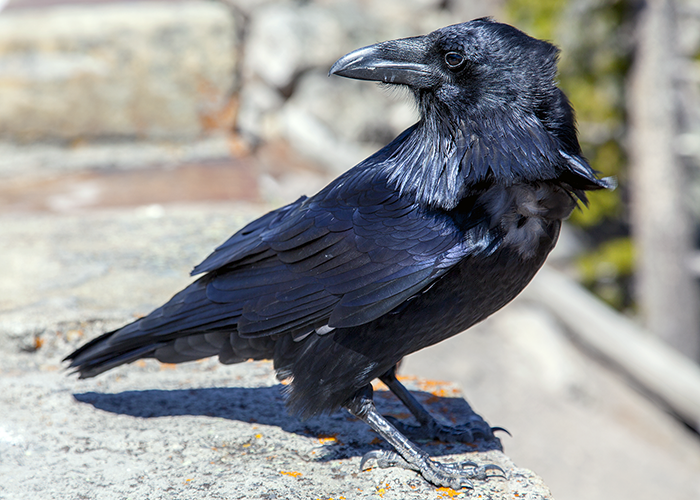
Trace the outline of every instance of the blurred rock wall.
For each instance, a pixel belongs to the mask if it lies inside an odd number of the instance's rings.
[[[379,85],[327,77],[328,67],[347,51],[382,40],[425,33],[442,26],[485,15],[497,15],[497,2],[418,0],[243,0],[193,1],[11,0],[0,14],[0,174],[53,163],[82,168],[130,163],[126,153],[122,162],[110,146],[142,148],[151,143],[200,144],[196,152],[182,153],[201,157],[226,155],[231,133],[251,146],[281,138],[334,172],[344,170],[380,147],[415,120],[416,113],[409,99],[395,98]],[[160,154],[151,151],[131,157],[132,163],[151,164]],[[103,153],[77,157],[76,149],[102,148]]]
[[[229,93],[236,85],[237,54],[234,39],[236,27],[234,18],[224,6],[211,3],[175,3],[171,5],[161,3],[73,5],[42,9],[10,10],[0,16],[0,135],[19,142],[107,138],[190,138],[207,130],[207,117],[224,107]]]
[[[338,78],[327,78],[328,69],[336,59],[351,50],[383,40],[425,33],[446,25],[494,13],[494,2],[418,0],[311,1],[253,2],[234,0],[232,4],[236,5],[248,19],[242,69],[240,104],[237,125],[242,134],[254,141],[283,137],[304,153],[335,171],[343,170],[374,152],[415,121],[417,114],[411,101],[375,84]]]

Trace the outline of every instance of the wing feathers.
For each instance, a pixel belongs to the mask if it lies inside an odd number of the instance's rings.
[[[132,327],[117,332],[118,341],[128,345],[135,338],[149,335],[157,345],[152,351],[158,359],[172,362],[218,354],[223,362],[236,362],[250,355],[251,344],[231,345],[235,338],[254,340],[290,332],[297,340],[317,330],[325,332],[334,328],[356,326],[379,318],[438,279],[455,260],[454,253],[468,253],[471,248],[453,227],[455,223],[447,216],[425,215],[420,208],[390,191],[374,187],[339,196],[337,186],[311,199],[303,198],[253,222],[230,238],[193,271],[209,273]]]
[[[424,216],[419,208],[393,194],[370,189],[344,198],[339,202],[336,198],[326,209],[322,200],[308,200],[290,209],[258,235],[267,247],[262,249],[249,245],[259,253],[243,257],[250,263],[239,267],[237,261],[227,260],[227,266],[209,279],[206,295],[208,300],[233,309],[238,334],[246,339],[288,332],[300,338],[325,325],[331,328],[356,325],[373,320],[387,313],[442,275],[450,265],[440,265],[448,251],[455,254],[455,247],[468,251],[469,247],[460,244],[458,232],[444,225],[452,223],[446,217]],[[209,326],[228,325],[226,319],[216,316]]]
[[[348,295],[334,309],[328,321],[328,325],[335,328],[357,326],[376,319],[389,312],[426,286],[431,282],[430,278],[431,270],[424,270],[409,277],[400,278],[391,282],[375,285],[372,290],[362,296]],[[382,297],[381,301],[376,299]]]

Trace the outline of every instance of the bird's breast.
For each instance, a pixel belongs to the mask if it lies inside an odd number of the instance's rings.
[[[544,252],[548,253],[553,247],[558,237],[561,221],[569,216],[577,203],[567,191],[556,184],[544,183],[527,183],[498,188],[494,187],[493,192],[488,194],[484,201],[485,210],[490,216],[491,226],[499,228],[503,246],[512,249],[523,259],[532,259]]]

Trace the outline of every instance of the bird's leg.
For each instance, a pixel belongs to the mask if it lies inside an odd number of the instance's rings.
[[[388,417],[393,425],[405,434],[414,439],[421,440],[438,440],[446,442],[456,442],[473,443],[475,439],[496,440],[492,430],[504,430],[498,427],[492,429],[482,418],[475,414],[466,424],[454,427],[439,423],[415,398],[410,392],[396,377],[396,367],[392,367],[388,372],[378,378],[397,396],[419,422],[420,426],[406,425],[392,417]]]
[[[413,443],[400,432],[386,419],[380,415],[377,411],[372,398],[372,386],[368,385],[354,396],[345,406],[351,414],[364,421],[393,447],[396,451],[377,450],[366,453],[361,460],[360,469],[363,470],[367,461],[374,459],[380,468],[396,466],[417,471],[428,481],[435,485],[457,489],[464,487],[473,488],[472,479],[487,479],[487,470],[496,470],[504,474],[503,469],[496,465],[491,464],[480,466],[473,462],[469,461],[457,463],[442,463],[432,460],[427,453]]]

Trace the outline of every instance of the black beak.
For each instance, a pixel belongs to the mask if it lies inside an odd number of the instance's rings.
[[[435,78],[430,67],[425,61],[425,57],[427,50],[427,41],[425,36],[420,36],[383,42],[356,50],[342,57],[334,63],[329,72],[329,76],[336,75],[355,79],[376,81],[393,84],[401,84],[416,88],[426,88],[431,86]]]

